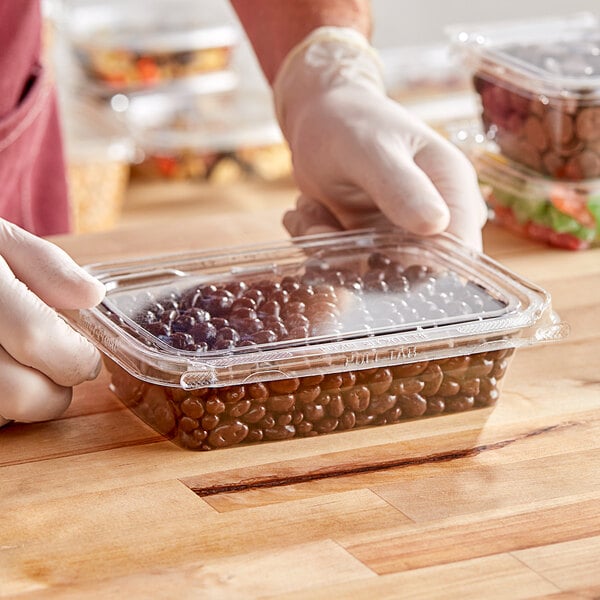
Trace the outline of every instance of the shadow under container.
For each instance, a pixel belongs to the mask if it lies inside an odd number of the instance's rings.
[[[583,13],[568,17],[500,23],[476,28],[453,27],[450,32],[456,48],[473,77],[474,87],[480,98],[482,123],[485,131],[497,144],[505,156],[540,173],[554,178],[576,180],[600,177],[600,23],[594,15]]]
[[[562,338],[568,329],[553,312],[548,294],[487,258],[466,249],[448,236],[420,240],[401,231],[367,231],[306,237],[277,243],[89,266],[88,270],[107,285],[107,297],[99,307],[66,314],[71,324],[104,352],[114,394],[147,424],[183,448],[203,450],[321,435],[373,426],[396,424],[407,427],[415,420],[493,407],[499,399],[501,385],[515,347]]]
[[[546,177],[503,156],[496,145],[481,134],[467,128],[454,131],[451,136],[452,141],[467,154],[476,169],[484,197],[491,211],[494,222],[518,234],[554,247],[570,250],[583,250],[600,245],[600,178],[576,182],[562,180]]]
[[[123,117],[138,147],[138,158],[132,166],[132,175],[138,179],[151,180],[189,180],[228,183],[241,180],[280,181],[291,178],[292,168],[291,154],[274,115],[271,97],[267,91],[247,90],[239,88],[206,93],[199,88],[173,90],[168,93],[157,92],[131,97]]]
[[[80,3],[67,0],[63,19],[67,36],[83,72],[91,83],[98,87],[98,92],[127,92],[167,85],[173,82],[230,69],[232,56],[240,37],[238,28],[227,14],[214,2],[204,3],[188,0],[115,0]]]

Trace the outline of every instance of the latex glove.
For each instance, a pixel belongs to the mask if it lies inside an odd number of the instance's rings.
[[[84,271],[60,248],[0,219],[0,426],[11,420],[26,422],[48,420],[60,415],[70,403],[73,385],[98,376],[101,366],[100,354],[93,345],[77,333],[52,308],[89,308],[101,301],[104,295],[104,286]]]
[[[302,194],[295,209],[284,216],[284,224],[293,236],[332,230],[363,228],[391,223],[416,234],[429,235],[447,230],[477,249],[481,248],[481,232],[487,213],[472,165],[461,151],[386,95],[378,57],[364,36],[351,29],[324,27],[316,30],[290,52],[280,69],[273,85],[276,111],[281,128],[291,148],[296,181]]]

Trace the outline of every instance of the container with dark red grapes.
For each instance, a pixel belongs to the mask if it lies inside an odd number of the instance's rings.
[[[107,297],[97,308],[67,313],[66,318],[104,353],[113,393],[146,423],[184,449],[206,450],[324,435],[377,426],[409,427],[412,421],[492,408],[496,403],[514,348],[562,338],[568,329],[552,309],[550,295],[483,255],[467,249],[449,235],[419,239],[399,230],[365,230],[297,238],[276,243],[172,255],[87,266],[107,286]]]
[[[480,26],[452,27],[449,32],[454,41],[454,45],[473,77],[474,87],[480,98],[482,122],[486,133],[495,140],[504,155],[544,175],[559,179],[579,180],[600,177],[600,20],[588,12],[563,17],[500,23]]]

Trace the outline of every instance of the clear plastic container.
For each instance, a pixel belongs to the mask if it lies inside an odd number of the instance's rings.
[[[127,125],[139,149],[139,159],[133,167],[134,176],[146,179],[194,179],[220,182],[251,178],[269,181],[289,177],[292,171],[291,156],[273,112],[271,96],[265,91],[251,91],[237,88],[231,91],[209,94],[199,94],[191,90],[167,93],[146,94],[132,98],[124,114]]]
[[[474,86],[481,100],[481,117],[485,131],[493,138],[506,156],[538,172],[555,178],[575,180],[600,177],[600,23],[595,15],[583,13],[566,17],[451,28],[450,33],[465,63],[473,75]]]
[[[96,309],[65,313],[70,323],[102,349],[112,378],[111,389],[141,419],[182,447],[201,450],[332,433],[490,407],[495,404],[514,348],[565,336],[567,328],[553,312],[548,294],[484,256],[468,250],[448,236],[424,239],[390,229],[304,237],[271,244],[149,258],[128,262],[91,265],[87,269],[107,285],[107,299]]]
[[[134,142],[110,110],[90,100],[76,99],[69,95],[61,94],[61,120],[64,134],[67,164],[67,174],[73,230],[76,234],[108,230],[114,226],[121,215],[130,172],[130,163],[135,155]]]
[[[62,18],[71,44],[82,68],[89,80],[111,91],[129,91],[162,85],[177,80],[229,69],[233,50],[239,39],[239,27],[219,6],[224,3],[189,0],[130,0],[88,1],[66,0]]]
[[[503,156],[496,145],[483,135],[467,128],[457,129],[451,134],[451,139],[469,156],[475,167],[487,202],[492,211],[494,221],[513,231],[535,240],[544,242],[555,247],[572,250],[579,250],[597,246],[600,242],[600,179],[590,179],[578,182],[567,181],[546,177]]]

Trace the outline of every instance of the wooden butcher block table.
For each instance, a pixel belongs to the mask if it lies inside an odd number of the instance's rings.
[[[485,231],[485,251],[515,271],[550,290],[556,310],[572,327],[568,340],[516,350],[497,407],[485,420],[480,411],[315,437],[205,452],[185,451],[158,437],[109,392],[107,374],[78,387],[71,407],[61,419],[51,423],[11,426],[0,433],[0,597],[35,598],[353,598],[600,598],[600,249],[577,253],[548,249],[488,225]],[[169,205],[163,191],[133,190],[120,226],[113,232],[56,239],[81,263],[145,254],[280,239],[286,235],[278,220],[294,199],[293,189],[232,186],[192,198],[184,192]]]

